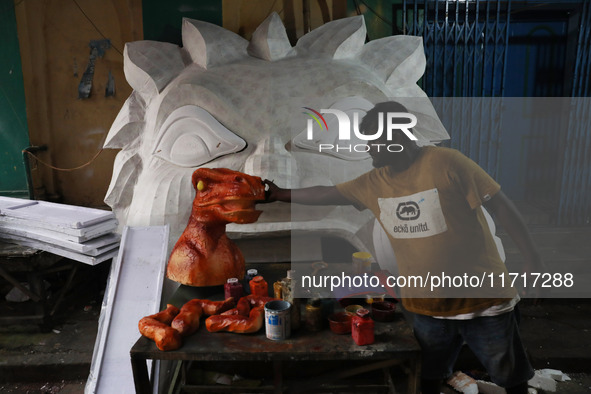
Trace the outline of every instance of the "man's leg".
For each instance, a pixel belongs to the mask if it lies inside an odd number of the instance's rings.
[[[519,334],[514,312],[509,312],[501,315],[489,317],[481,317],[464,321],[460,328],[463,338],[486,369],[493,382],[502,387],[506,388],[508,394],[527,393],[527,381],[533,377],[534,373],[524,349]]]
[[[421,390],[423,394],[439,394],[441,383],[445,379],[451,375],[453,366],[456,360],[463,342],[458,330],[456,322],[452,320],[438,319],[428,316],[415,314],[413,321],[413,328],[415,336],[421,347],[421,357],[422,361],[421,372]]]

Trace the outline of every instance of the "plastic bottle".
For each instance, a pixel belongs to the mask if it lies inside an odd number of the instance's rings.
[[[301,315],[300,300],[294,297],[295,285],[296,285],[295,274],[295,270],[287,270],[287,277],[281,280],[282,287],[281,291],[282,299],[289,302],[292,305],[291,310],[291,329],[296,330],[300,327],[301,319]]]
[[[252,295],[261,296],[269,296],[268,288],[268,284],[267,283],[261,275],[257,275],[249,282],[251,293]]]
[[[361,309],[357,311],[355,316],[353,316],[352,325],[352,335],[353,339],[357,345],[366,345],[374,343],[374,321],[370,318],[370,314],[369,310],[365,309]]]
[[[282,292],[283,285],[282,281],[277,281],[273,283],[273,297],[279,299],[283,299],[283,290]]]
[[[372,256],[369,252],[355,252],[352,256],[353,267],[353,271],[355,275],[361,275],[367,272],[371,272],[371,268]]]
[[[224,294],[225,298],[233,297],[236,302],[243,296],[243,285],[239,282],[238,278],[229,278],[224,285]]]
[[[249,294],[251,293],[250,286],[250,282],[254,277],[258,275],[258,273],[257,269],[248,269],[246,273],[244,280],[244,288],[245,294]]]

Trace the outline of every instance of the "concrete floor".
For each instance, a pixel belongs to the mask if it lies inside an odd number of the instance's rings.
[[[106,267],[88,267],[81,271],[73,290],[55,317],[55,326],[51,332],[41,333],[36,325],[0,326],[0,393],[83,393],[85,381],[88,376],[97,329],[102,297],[102,286],[96,286],[97,277],[104,281]],[[591,393],[591,300],[571,299],[567,300],[546,300],[538,306],[526,300],[520,303],[522,317],[521,328],[522,336],[535,369],[552,368],[562,370],[572,378],[571,382],[558,383],[558,393]],[[457,365],[458,369],[477,372],[483,370],[469,352],[464,350]]]

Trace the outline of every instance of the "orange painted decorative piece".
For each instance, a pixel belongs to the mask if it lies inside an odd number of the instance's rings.
[[[167,265],[167,278],[183,284],[193,286],[208,286],[223,285],[228,278],[243,278],[245,273],[244,257],[238,248],[226,235],[226,223],[254,223],[262,212],[253,209],[257,200],[264,200],[265,196],[264,186],[260,178],[224,168],[213,169],[199,168],[192,174],[192,181],[196,194],[188,224],[173,249]]]

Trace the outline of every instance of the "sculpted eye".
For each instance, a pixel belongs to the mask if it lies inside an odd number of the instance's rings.
[[[330,113],[326,113],[322,116],[326,122],[326,128],[321,122],[317,122],[318,114],[310,114],[310,119],[312,119],[312,139],[307,128],[297,135],[293,140],[294,145],[302,149],[315,151],[319,153],[326,154],[345,160],[362,160],[370,157],[364,150],[367,141],[363,141],[356,137],[353,131],[353,124],[355,117],[360,122],[367,111],[373,107],[373,104],[364,98],[357,96],[352,96],[340,100],[336,102],[327,109],[340,111],[347,116],[350,121],[350,140],[339,141],[339,122],[334,114]]]
[[[226,128],[204,109],[196,106],[183,106],[172,112],[162,126],[160,130],[153,154],[162,159],[181,167],[195,167],[206,163],[220,156],[240,151],[246,147],[246,142],[241,138]]]

